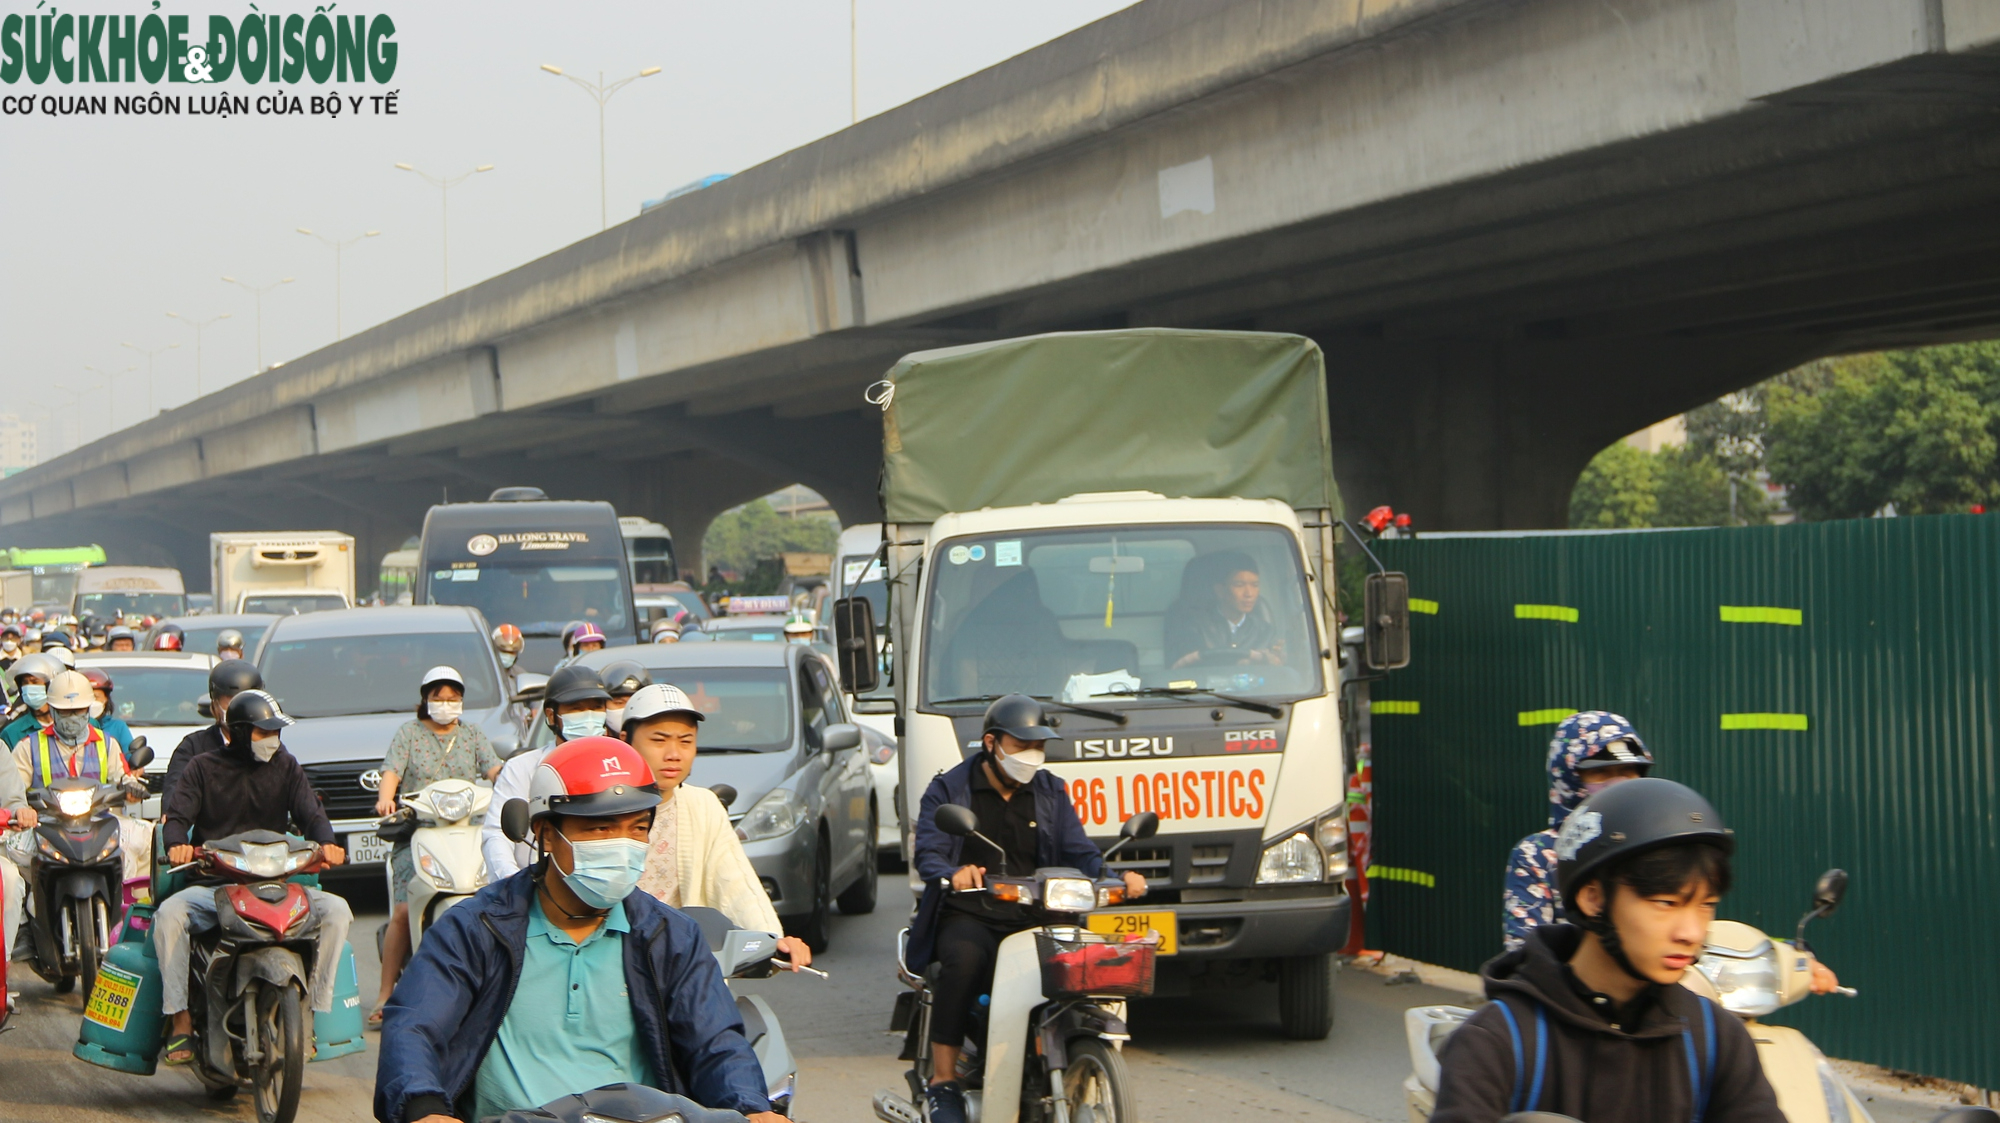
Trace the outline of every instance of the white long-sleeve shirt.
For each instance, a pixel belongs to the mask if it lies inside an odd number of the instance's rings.
[[[497,881],[514,874],[532,862],[532,849],[525,843],[515,843],[507,838],[501,828],[501,814],[507,800],[528,798],[533,771],[548,753],[549,748],[521,752],[506,761],[493,786],[493,791],[481,832],[481,848],[491,880]]]

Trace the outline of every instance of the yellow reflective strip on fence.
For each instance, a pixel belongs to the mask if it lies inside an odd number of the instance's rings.
[[[1763,623],[1796,626],[1803,626],[1803,610],[1788,608],[1765,606],[1743,606],[1721,605],[1719,609],[1721,622],[1740,623]]]
[[[1420,703],[1416,701],[1392,700],[1371,701],[1370,709],[1372,714],[1417,715],[1420,711]]]
[[[1806,714],[1783,713],[1726,713],[1721,715],[1721,729],[1726,731],[1764,729],[1798,731],[1808,731],[1808,718]]]
[[[1436,878],[1431,874],[1411,869],[1381,866],[1370,866],[1365,873],[1370,880],[1396,881],[1407,882],[1427,888],[1435,888]]]
[[[1435,615],[1440,611],[1438,601],[1411,597],[1408,601],[1409,610],[1413,612]]]
[[[1576,608],[1557,605],[1515,604],[1514,609],[1515,619],[1542,619],[1574,623],[1579,621],[1579,612]]]
[[[1579,711],[1573,708],[1564,707],[1521,712],[1517,714],[1518,725],[1525,727],[1530,726],[1556,724]]]

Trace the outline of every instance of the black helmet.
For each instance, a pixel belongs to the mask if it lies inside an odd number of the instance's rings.
[[[238,629],[223,629],[217,636],[216,644],[218,653],[226,649],[241,651],[244,649],[244,636]]]
[[[1023,741],[1040,741],[1060,739],[1060,735],[1047,727],[1045,710],[1042,703],[1024,694],[1015,693],[999,698],[990,704],[984,715],[982,733],[1005,733]]]
[[[260,690],[264,685],[259,672],[253,664],[243,659],[229,659],[218,663],[211,669],[208,679],[209,692],[211,696],[234,695],[247,690]]]
[[[609,701],[609,696],[597,671],[587,666],[571,664],[555,671],[549,678],[544,689],[544,698],[549,705],[567,704],[594,699]]]
[[[1556,839],[1558,888],[1565,899],[1573,901],[1575,890],[1600,872],[1607,864],[1667,845],[1694,842],[1715,846],[1726,855],[1734,852],[1734,835],[1708,801],[1690,787],[1662,778],[1639,778],[1618,783],[1593,795],[1567,817]]]
[[[644,666],[635,660],[619,660],[606,665],[599,673],[601,683],[610,695],[628,697],[642,688],[654,684],[649,673]]]
[[[225,723],[231,748],[248,751],[253,735],[252,728],[269,732],[293,725],[293,720],[284,714],[274,698],[260,689],[248,689],[236,694],[227,708]]]

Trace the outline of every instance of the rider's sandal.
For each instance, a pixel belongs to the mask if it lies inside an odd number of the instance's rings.
[[[182,1034],[171,1037],[167,1043],[165,1053],[165,1063],[169,1065],[184,1065],[193,1061],[193,1047],[191,1035]]]
[[[365,1029],[371,1031],[380,1031],[383,1026],[384,1013],[383,1008],[379,1006],[365,1017],[364,1023]]]

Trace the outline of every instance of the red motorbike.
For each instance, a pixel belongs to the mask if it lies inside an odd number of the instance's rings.
[[[290,1123],[296,1112],[311,1038],[306,1021],[319,929],[305,887],[287,880],[325,868],[320,846],[297,837],[258,829],[205,842],[195,861],[205,875],[229,882],[215,888],[218,925],[191,935],[189,992],[195,1054],[190,1067],[212,1098],[224,1100],[246,1085],[253,1089],[259,1123]]]

